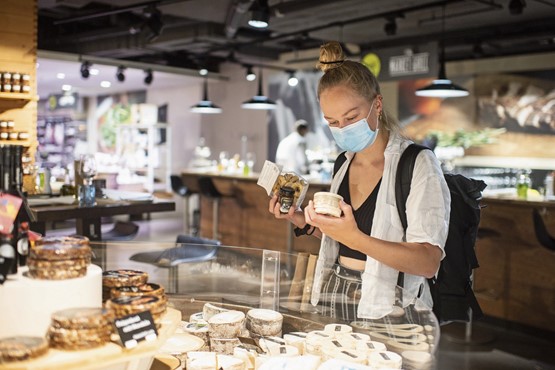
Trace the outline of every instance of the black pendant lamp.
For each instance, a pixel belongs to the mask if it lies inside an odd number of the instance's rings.
[[[190,111],[194,113],[209,114],[217,114],[222,113],[222,109],[214,104],[208,99],[207,84],[207,79],[205,76],[203,86],[203,97],[201,101],[197,104],[191,107]]]
[[[429,85],[415,91],[415,95],[423,97],[446,98],[469,96],[469,91],[455,84],[446,77],[445,66],[445,52],[443,36],[444,34],[445,12],[445,6],[443,7],[442,24],[442,37],[440,41],[440,48],[439,62],[440,66],[438,78]]]
[[[241,107],[245,109],[270,110],[276,109],[276,103],[264,95],[262,91],[263,80],[262,75],[262,71],[260,68],[259,72],[258,87],[258,93],[249,100],[242,103]]]

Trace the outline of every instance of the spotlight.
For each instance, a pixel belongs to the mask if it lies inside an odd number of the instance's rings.
[[[252,66],[247,66],[246,79],[248,81],[254,81],[256,79],[256,75],[253,70]]]
[[[152,83],[153,79],[153,73],[151,69],[147,69],[149,70],[145,70],[146,76],[145,74],[144,82],[146,85],[150,85]]]
[[[269,24],[270,11],[267,0],[256,0],[253,4],[251,8],[251,18],[248,22],[249,25],[255,28],[267,28]]]
[[[511,15],[518,15],[522,14],[523,10],[526,6],[526,4],[525,0],[511,0],[509,3],[509,11]]]
[[[90,69],[91,63],[87,61],[83,62],[80,68],[80,71],[82,78],[87,79],[90,75]]]
[[[125,80],[125,76],[124,72],[126,68],[126,67],[122,65],[121,65],[117,68],[116,77],[119,82],[124,82]]]
[[[397,26],[396,21],[394,17],[390,17],[392,18],[388,18],[386,23],[384,26],[384,31],[387,36],[391,36],[395,35],[397,30]]]
[[[144,13],[147,19],[145,24],[151,34],[147,38],[147,42],[151,42],[158,38],[162,32],[164,25],[162,18],[162,13],[154,6],[150,6],[145,9]]]
[[[202,68],[199,70],[199,74],[202,76],[206,76],[208,74],[208,70],[206,68]]]
[[[297,77],[295,76],[295,72],[293,71],[289,71],[289,75],[288,84],[289,86],[293,87],[297,86],[299,81]]]

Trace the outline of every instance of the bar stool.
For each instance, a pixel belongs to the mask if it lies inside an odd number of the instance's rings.
[[[132,222],[116,221],[112,229],[105,233],[102,233],[101,237],[102,241],[121,241],[130,240],[134,238],[137,234],[139,230],[139,226]]]
[[[190,210],[190,201],[189,203],[190,196],[196,193],[186,186],[183,181],[181,177],[177,175],[172,175],[170,176],[172,191],[173,189],[174,193],[180,196],[184,199],[184,225],[185,227],[184,232],[187,234],[198,235],[199,229],[198,221],[198,217],[193,217],[192,229],[192,233],[190,233],[191,225],[189,220]],[[193,214],[195,215],[199,212],[196,209]]]
[[[204,176],[198,178],[198,182],[201,195],[213,200],[212,201],[213,223],[212,239],[219,240],[218,230],[219,222],[219,206],[222,196],[222,195],[216,188],[211,178]]]
[[[555,252],[555,238],[550,234],[540,213],[535,207],[532,214],[533,218],[534,228],[536,237],[540,244],[551,252]]]

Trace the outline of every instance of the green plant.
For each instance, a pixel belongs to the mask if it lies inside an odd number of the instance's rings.
[[[496,142],[498,136],[506,132],[506,128],[500,128],[496,129],[486,128],[486,129],[475,131],[467,131],[460,129],[454,132],[432,131],[428,134],[428,138],[432,138],[437,142],[437,146],[442,147],[459,146],[466,149],[473,146],[489,144]]]

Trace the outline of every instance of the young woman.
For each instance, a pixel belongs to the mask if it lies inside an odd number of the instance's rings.
[[[311,200],[303,211],[291,209],[287,215],[280,214],[276,196],[270,200],[269,209],[277,218],[285,218],[312,235],[322,239],[315,275],[311,302],[315,305],[323,298],[324,314],[346,320],[358,318],[376,319],[391,313],[395,303],[395,289],[399,271],[404,272],[404,306],[413,302],[407,297],[418,297],[428,308],[433,306],[426,279],[434,276],[438,270],[448,232],[450,195],[438,161],[431,151],[421,151],[417,157],[406,207],[408,225],[406,236],[400,221],[395,200],[395,175],[400,155],[411,142],[400,135],[398,124],[385,115],[379,84],[368,68],[357,62],[346,60],[339,42],[330,42],[321,47],[318,68],[324,72],[317,88],[321,109],[338,146],[345,151],[346,159],[334,175],[330,191],[342,195],[344,200],[341,204],[342,214],[340,218],[316,214]]]

